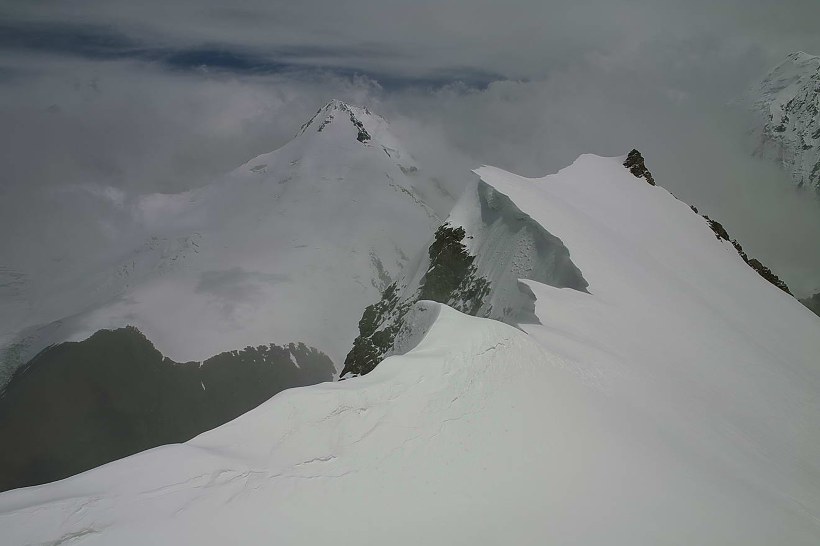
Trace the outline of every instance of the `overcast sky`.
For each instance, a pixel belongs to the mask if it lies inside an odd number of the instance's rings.
[[[815,0],[762,1],[748,0],[599,0],[570,2],[462,0],[304,0],[299,2],[190,0],[4,0],[0,6],[0,199],[1,252],[9,256],[22,246],[55,238],[55,225],[78,238],[84,231],[61,197],[44,208],[42,196],[75,189],[113,188],[125,195],[153,191],[178,191],[203,184],[260,153],[280,147],[319,106],[333,97],[368,106],[385,116],[427,169],[450,180],[467,180],[471,168],[487,162],[525,175],[542,175],[565,166],[583,152],[620,156],[635,146],[643,151],[658,183],[722,221],[746,248],[784,276],[798,293],[820,290],[820,202],[795,190],[773,165],[752,157],[746,132],[752,123],[740,100],[752,85],[787,54],[797,49],[820,55],[820,3]]]

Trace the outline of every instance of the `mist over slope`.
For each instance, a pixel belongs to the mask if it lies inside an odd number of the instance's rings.
[[[444,187],[428,177],[392,135],[386,121],[368,110],[332,100],[307,121],[293,139],[277,150],[252,159],[214,183],[184,193],[139,195],[129,198],[115,191],[72,197],[89,209],[101,209],[92,228],[97,241],[104,240],[106,228],[123,235],[101,243],[93,258],[65,246],[59,276],[41,267],[27,269],[11,262],[2,270],[0,328],[4,372],[8,374],[50,343],[84,339],[100,328],[116,328],[131,324],[143,331],[164,354],[178,361],[201,360],[220,352],[245,346],[301,340],[341,362],[356,332],[345,320],[376,298],[427,240],[454,199]]]

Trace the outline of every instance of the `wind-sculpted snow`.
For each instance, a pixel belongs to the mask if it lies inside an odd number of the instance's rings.
[[[775,158],[791,176],[796,184],[820,191],[820,57],[798,52],[791,54],[764,79],[756,93],[755,107],[764,119],[757,154]]]
[[[415,302],[422,300],[441,302],[467,314],[501,320],[513,325],[523,322],[537,322],[532,312],[533,302],[531,291],[520,283],[520,279],[529,279],[553,286],[585,290],[587,284],[562,242],[525,214],[505,196],[480,180],[474,187],[469,188],[456,205],[445,223],[440,226],[425,255],[419,259],[417,269],[385,290],[380,301],[366,308],[359,322],[359,334],[346,358],[342,376],[368,374],[386,355],[399,354],[394,342],[399,330],[409,328],[405,323],[406,313]]]
[[[510,324],[462,314],[444,305],[425,301],[414,304],[406,314],[419,328],[405,339],[412,351],[387,358],[365,377],[286,391],[239,418],[184,444],[158,448],[46,486],[0,494],[0,532],[7,543],[136,544],[584,544],[817,545],[820,539],[820,353],[819,318],[749,268],[729,242],[716,237],[705,221],[666,191],[633,177],[620,158],[581,157],[572,166],[545,178],[529,180],[489,166],[478,170],[481,179],[566,246],[586,282],[586,291],[524,280],[534,298],[535,323]]]

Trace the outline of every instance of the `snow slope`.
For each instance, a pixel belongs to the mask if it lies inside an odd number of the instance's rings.
[[[487,166],[477,171],[482,179],[565,244],[588,284],[587,292],[526,281],[536,298],[535,311],[540,323],[515,327],[490,319],[469,317],[440,304],[419,301],[408,317],[426,333],[409,353],[388,358],[367,376],[284,392],[252,411],[185,444],[157,448],[57,483],[0,494],[0,532],[7,543],[136,544],[385,544],[818,544],[820,533],[820,319],[747,266],[728,242],[717,239],[704,220],[665,191],[631,175],[621,164],[624,158],[581,157],[570,167],[542,179],[527,179]]]
[[[178,361],[201,360],[219,352],[263,344],[302,341],[341,361],[356,331],[348,316],[359,314],[403,268],[409,256],[417,254],[440,221],[434,207],[447,207],[448,196],[437,190],[391,134],[386,120],[366,110],[333,100],[304,125],[295,138],[276,151],[256,157],[221,180],[199,189],[176,195],[157,194],[115,199],[123,233],[138,235],[119,238],[102,256],[55,276],[52,271],[25,287],[0,291],[0,329],[0,350],[5,346],[6,369],[21,364],[46,345],[60,341],[83,339],[100,328],[115,328],[130,324],[139,328],[164,354]],[[9,273],[18,285],[27,273],[16,268]],[[28,307],[20,305],[22,291],[27,291]]]
[[[757,153],[775,158],[790,174],[797,185],[820,190],[820,103],[820,57],[801,52],[791,54],[768,74],[755,92],[754,107],[761,115],[763,122]]]
[[[481,180],[466,189],[443,224],[438,228],[429,246],[415,261],[416,265],[406,268],[406,273],[384,292],[380,301],[366,308],[359,323],[359,334],[345,360],[342,377],[367,374],[385,357],[395,353],[394,340],[398,337],[414,337],[411,326],[405,322],[405,316],[414,303],[420,300],[430,300],[445,304],[470,315],[500,320],[514,325],[523,322],[538,322],[533,313],[534,298],[530,289],[518,281],[527,278],[553,287],[585,290],[588,284],[574,263],[562,241],[547,231],[506,197]]]

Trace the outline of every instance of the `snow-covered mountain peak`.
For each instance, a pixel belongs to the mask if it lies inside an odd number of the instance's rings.
[[[334,98],[321,108],[308,120],[301,127],[294,137],[281,148],[254,158],[235,170],[233,175],[257,177],[270,172],[273,166],[288,166],[298,169],[307,166],[323,165],[323,170],[339,170],[339,163],[354,164],[364,161],[393,164],[388,170],[399,169],[403,175],[414,175],[420,169],[412,156],[404,150],[402,144],[392,133],[388,121],[365,107],[354,106]]]
[[[810,54],[803,51],[797,51],[788,55],[785,60],[780,66],[790,63],[797,65],[814,65],[815,68],[820,67],[820,56]]]
[[[371,112],[368,108],[350,105],[338,99],[333,99],[317,111],[312,118],[302,125],[296,137],[299,137],[307,133],[323,133],[333,124],[335,128],[342,125],[340,129],[347,132],[361,143],[366,144],[374,140],[378,143],[382,140],[380,137],[388,136],[388,142],[383,145],[390,146],[396,142],[389,134],[388,125],[386,120],[380,116]]]
[[[771,71],[753,93],[752,101],[763,122],[756,154],[775,158],[792,176],[796,184],[820,189],[820,131],[818,127],[820,103],[820,57],[800,51],[791,54]]]
[[[789,54],[783,61],[770,71],[761,84],[758,99],[760,103],[773,103],[778,106],[783,106],[797,95],[802,87],[820,70],[820,57],[800,51]]]
[[[218,353],[249,345],[303,341],[341,362],[357,329],[347,321],[379,296],[431,236],[440,221],[438,210],[449,210],[453,198],[422,171],[390,131],[386,120],[366,109],[335,100],[322,107],[297,135],[278,149],[253,158],[212,184],[181,194],[140,196],[124,213],[135,217],[134,243],[112,249],[104,264],[88,264],[68,291],[50,281],[32,297],[47,304],[23,317],[12,313],[0,314],[0,368],[12,370],[49,344],[86,338],[99,328],[117,328],[129,324],[139,327],[164,354],[181,361],[200,360]],[[42,329],[48,324],[62,324],[53,332]],[[81,319],[64,320],[82,311]]]

